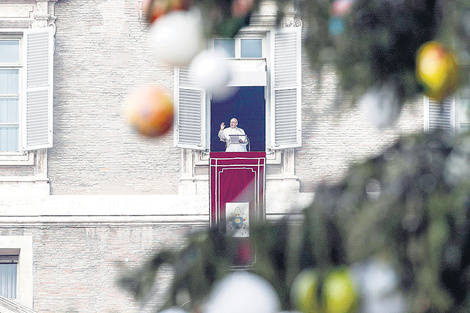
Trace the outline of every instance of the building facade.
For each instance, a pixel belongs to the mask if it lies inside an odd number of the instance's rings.
[[[182,246],[187,233],[209,226],[209,157],[214,129],[211,119],[213,103],[202,90],[202,101],[193,104],[201,118],[197,123],[199,145],[178,133],[185,121],[179,98],[186,89],[194,90],[179,80],[183,71],[158,62],[153,56],[149,43],[149,30],[142,16],[142,1],[136,0],[16,0],[0,2],[0,49],[5,52],[0,58],[0,219],[0,275],[0,312],[137,312],[140,306],[114,284],[123,266],[137,266],[157,248]],[[427,122],[429,102],[420,99],[406,105],[396,127],[379,132],[364,119],[358,109],[349,109],[339,113],[332,109],[336,98],[337,79],[333,68],[325,67],[321,73],[311,71],[299,48],[293,62],[299,65],[292,88],[298,92],[290,110],[296,111],[292,125],[296,138],[295,142],[277,142],[276,132],[278,128],[273,111],[277,104],[275,97],[274,64],[276,7],[272,1],[265,1],[249,27],[242,30],[234,46],[238,47],[244,39],[260,42],[261,52],[256,57],[243,59],[242,52],[234,52],[232,63],[237,73],[231,85],[242,89],[252,87],[264,93],[264,149],[267,153],[265,211],[267,219],[293,214],[311,201],[315,186],[324,181],[335,182],[341,178],[349,164],[379,152],[401,134],[421,131]],[[175,95],[177,116],[174,132],[155,139],[142,138],[128,126],[122,112],[128,94],[137,87],[156,83]],[[293,15],[284,21],[283,26],[300,36],[303,25]],[[238,116],[240,128],[244,127],[248,115]],[[168,279],[171,273],[162,273]]]

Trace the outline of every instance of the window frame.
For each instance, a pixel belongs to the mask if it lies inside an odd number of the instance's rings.
[[[470,113],[470,88],[466,88],[462,90],[455,96],[455,113],[456,111],[455,123],[456,131],[460,132],[466,130],[462,130],[462,124],[464,124],[468,125],[467,129],[470,129],[470,116],[465,116],[466,120],[465,121],[463,117],[464,115],[462,111],[461,113],[461,99],[464,97],[468,99],[469,103],[469,108],[467,109]]]
[[[10,151],[0,152],[0,166],[25,166],[34,165],[37,150],[50,148],[53,144],[53,125],[52,121],[53,117],[53,66],[54,44],[54,28],[53,26],[28,29],[0,29],[0,38],[10,39],[15,38],[20,39],[20,52],[21,68],[20,72],[19,119],[19,142],[18,151]],[[36,62],[38,53],[41,53],[41,62],[47,61],[47,79],[43,85],[38,87],[31,85],[28,80],[28,60],[31,56]],[[37,108],[41,105],[47,107],[47,128],[40,123],[43,129],[34,128],[37,121],[43,120],[44,116],[28,112]],[[42,141],[35,145],[29,143],[28,128],[37,136],[38,130]],[[36,96],[38,91],[43,91],[42,97],[47,93],[47,95],[38,102],[37,100],[29,100],[28,95]],[[40,47],[33,45],[30,51],[27,47],[32,37],[36,45],[38,42],[38,35],[43,37],[40,41]],[[31,76],[38,82],[38,77]]]
[[[243,33],[233,38],[213,38],[210,42],[210,48],[213,49],[215,48],[215,40],[234,40],[235,44],[234,47],[235,53],[235,57],[227,57],[227,59],[241,60],[266,59],[267,57],[267,37],[266,32],[262,32],[258,33],[244,34]],[[241,56],[241,41],[246,39],[261,39],[261,57],[243,58]]]
[[[470,100],[470,88],[465,88],[444,100],[443,104],[449,112],[447,117],[442,117],[443,119],[440,123],[448,126],[443,129],[447,129],[453,133],[458,133],[462,131],[461,124],[467,123],[470,127],[470,117],[467,117],[467,122],[462,122],[462,113],[460,109],[460,102],[462,97],[465,96]],[[431,128],[432,120],[431,122],[432,117],[430,113],[430,105],[435,107],[439,105],[437,101],[433,100],[426,96],[423,97],[424,109],[424,131],[431,131],[436,128]],[[438,121],[434,121],[434,123],[439,123]]]
[[[265,121],[266,143],[266,153],[275,150],[282,150],[301,147],[302,143],[301,126],[302,95],[301,72],[301,27],[288,27],[281,30],[273,30],[241,32],[233,39],[240,43],[242,39],[262,39],[262,58],[239,58],[241,53],[240,44],[235,45],[235,58],[227,58],[229,65],[234,71],[228,86],[263,86],[265,90],[266,117]],[[176,110],[175,115],[176,119],[174,137],[174,147],[203,151],[207,154],[210,150],[211,128],[210,112],[212,95],[203,89],[204,96],[201,104],[201,135],[202,139],[198,142],[182,143],[180,134],[184,132],[188,134],[188,130],[181,126],[179,121],[181,108],[185,109],[180,102],[180,91],[188,86],[179,84],[181,68],[175,67],[175,104]],[[282,83],[275,86],[274,77],[279,74],[274,66],[275,58],[279,58],[275,52],[274,39],[278,35],[289,37],[289,42],[293,40],[295,47],[291,50],[295,52],[292,58],[288,58],[286,62],[295,59],[295,75],[288,75],[288,84]],[[294,95],[289,94],[290,98],[286,100],[294,99],[295,111],[295,139],[282,141],[278,139],[287,136],[286,127],[293,123],[286,123],[286,117],[282,113],[280,105],[284,105],[288,102],[275,102],[283,97],[274,98],[276,92],[286,92],[290,90],[295,90]],[[214,39],[207,43],[209,49],[214,49]],[[280,49],[280,55],[286,55],[290,50]],[[277,126],[285,126],[282,130],[276,132]],[[284,82],[284,75],[277,82]],[[191,84],[198,84],[191,80]],[[287,47],[281,44],[282,47]]]
[[[16,277],[14,279],[15,288],[14,293],[14,297],[8,297],[5,295],[2,296],[11,299],[17,299],[18,295],[18,263],[19,259],[20,249],[16,248],[17,249],[11,249],[0,248],[0,267],[5,264],[15,264]],[[8,259],[5,257],[9,257]]]
[[[33,241],[32,236],[0,236],[0,254],[5,255],[11,254],[14,251],[18,253],[17,274],[17,291],[15,301],[16,301],[30,309],[33,309]]]
[[[24,35],[23,31],[17,31],[19,32],[5,33],[0,32],[0,40],[19,40],[19,62],[13,66],[12,63],[0,63],[0,69],[19,69],[19,80],[18,111],[19,115],[18,120],[18,151],[0,151],[0,165],[8,165],[10,164],[4,164],[5,160],[7,163],[12,162],[16,165],[16,161],[21,161],[19,165],[25,162],[29,165],[30,158],[27,151],[23,149],[23,128],[22,128],[24,109],[24,72],[25,68],[24,63],[24,55],[22,52],[24,48]]]

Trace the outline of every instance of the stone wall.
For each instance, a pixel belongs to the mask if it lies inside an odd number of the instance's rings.
[[[119,312],[128,313],[139,312],[139,306],[128,293],[117,287],[116,280],[123,272],[123,267],[136,268],[157,249],[166,248],[181,247],[188,232],[206,227],[202,224],[163,224],[143,223],[131,225],[124,223],[112,223],[23,224],[19,223],[14,227],[0,224],[0,236],[33,236],[33,273],[34,295],[34,311],[38,313],[79,312],[87,313],[94,312],[100,313]],[[168,268],[161,272],[164,285],[168,283],[172,273]],[[162,289],[151,302],[155,304],[162,304]],[[150,306],[142,312],[151,312]]]
[[[401,115],[395,126],[388,129],[380,130],[376,128],[363,115],[360,109],[355,106],[340,110],[335,108],[335,100],[337,96],[337,76],[333,69],[327,66],[319,73],[312,72],[304,60],[302,94],[303,98],[302,115],[302,148],[296,149],[295,153],[296,159],[296,174],[300,179],[301,191],[313,191],[315,186],[321,182],[336,182],[344,175],[351,162],[358,162],[379,152],[394,142],[400,134],[409,134],[415,132],[422,131],[424,120],[422,99],[418,98],[411,103],[406,103]],[[343,101],[350,101],[346,96]]]
[[[176,194],[180,169],[180,150],[173,147],[173,132],[157,139],[144,139],[128,127],[122,113],[126,97],[135,87],[150,84],[157,84],[168,89],[169,94],[173,96],[173,68],[159,64],[152,58],[149,47],[147,25],[139,16],[138,1],[130,0],[86,0],[82,1],[60,1],[55,4],[56,24],[57,30],[56,34],[54,78],[54,147],[49,150],[49,177],[51,181],[52,194]]]

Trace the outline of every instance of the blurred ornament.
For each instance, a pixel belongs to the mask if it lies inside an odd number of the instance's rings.
[[[247,272],[236,272],[226,277],[214,287],[207,304],[206,313],[237,313],[241,312],[248,313],[278,313],[280,308],[280,301],[274,289],[266,280],[255,274]]]
[[[363,114],[370,123],[380,129],[392,127],[400,115],[402,107],[398,94],[392,83],[386,83],[379,87],[373,87],[359,100],[359,105]]]
[[[187,312],[180,308],[176,307],[174,307],[161,311],[159,312],[161,313],[187,313]]]
[[[144,4],[144,9],[147,22],[151,24],[157,19],[164,15],[173,11],[187,11],[191,8],[192,2],[191,0],[146,0]]]
[[[176,11],[167,14],[158,19],[152,24],[150,33],[152,46],[155,56],[161,61],[169,65],[176,66],[188,66],[194,57],[204,46],[204,39],[200,14],[196,11]]]
[[[351,11],[352,3],[353,5],[353,0],[335,0],[331,5],[331,15],[341,17],[347,14]]]
[[[430,98],[440,101],[450,95],[456,90],[458,81],[458,71],[457,58],[456,54],[447,50],[444,46],[437,42],[433,41],[426,43],[419,48],[417,55],[416,73],[419,82],[424,86],[426,95]]]
[[[342,34],[345,28],[343,19],[338,17],[331,17],[329,20],[329,31],[331,35],[338,36]]]
[[[355,312],[358,304],[359,297],[357,288],[353,282],[351,273],[346,269],[339,269],[333,271],[326,276],[322,287],[323,303],[325,313],[350,313]]]
[[[319,279],[318,274],[315,270],[311,269],[305,269],[297,275],[292,284],[290,294],[291,303],[293,307],[303,313],[314,313],[318,312],[317,290],[318,286]]]
[[[232,5],[231,12],[233,17],[242,17],[247,15],[251,12],[252,8],[253,8],[254,0],[233,0]]]
[[[127,105],[126,115],[129,122],[138,132],[145,136],[154,137],[162,135],[169,131],[172,127],[174,118],[173,113],[174,112],[172,99],[168,96],[168,92],[162,88],[157,86],[147,86],[137,90],[130,95]]]
[[[361,292],[361,312],[366,313],[405,313],[407,308],[405,299],[403,295],[399,290],[399,284],[397,275],[390,265],[380,260],[373,259],[369,262],[354,266],[353,270],[355,279],[360,286]]]
[[[222,51],[214,50],[207,50],[200,53],[196,56],[191,64],[191,71],[199,85],[207,91],[218,97],[222,96],[227,93],[227,85],[231,79],[232,73],[225,55]]]

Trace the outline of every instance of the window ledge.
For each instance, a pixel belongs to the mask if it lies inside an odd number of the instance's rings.
[[[267,151],[266,156],[267,164],[277,164],[277,165],[281,164],[281,150],[271,150]],[[209,161],[210,155],[211,154],[200,151],[195,150],[195,154],[196,152],[195,165],[198,166],[209,166]]]
[[[18,166],[34,165],[34,153],[32,152],[27,151],[23,153],[6,153],[0,154],[0,166],[3,165],[11,166],[20,165]]]

